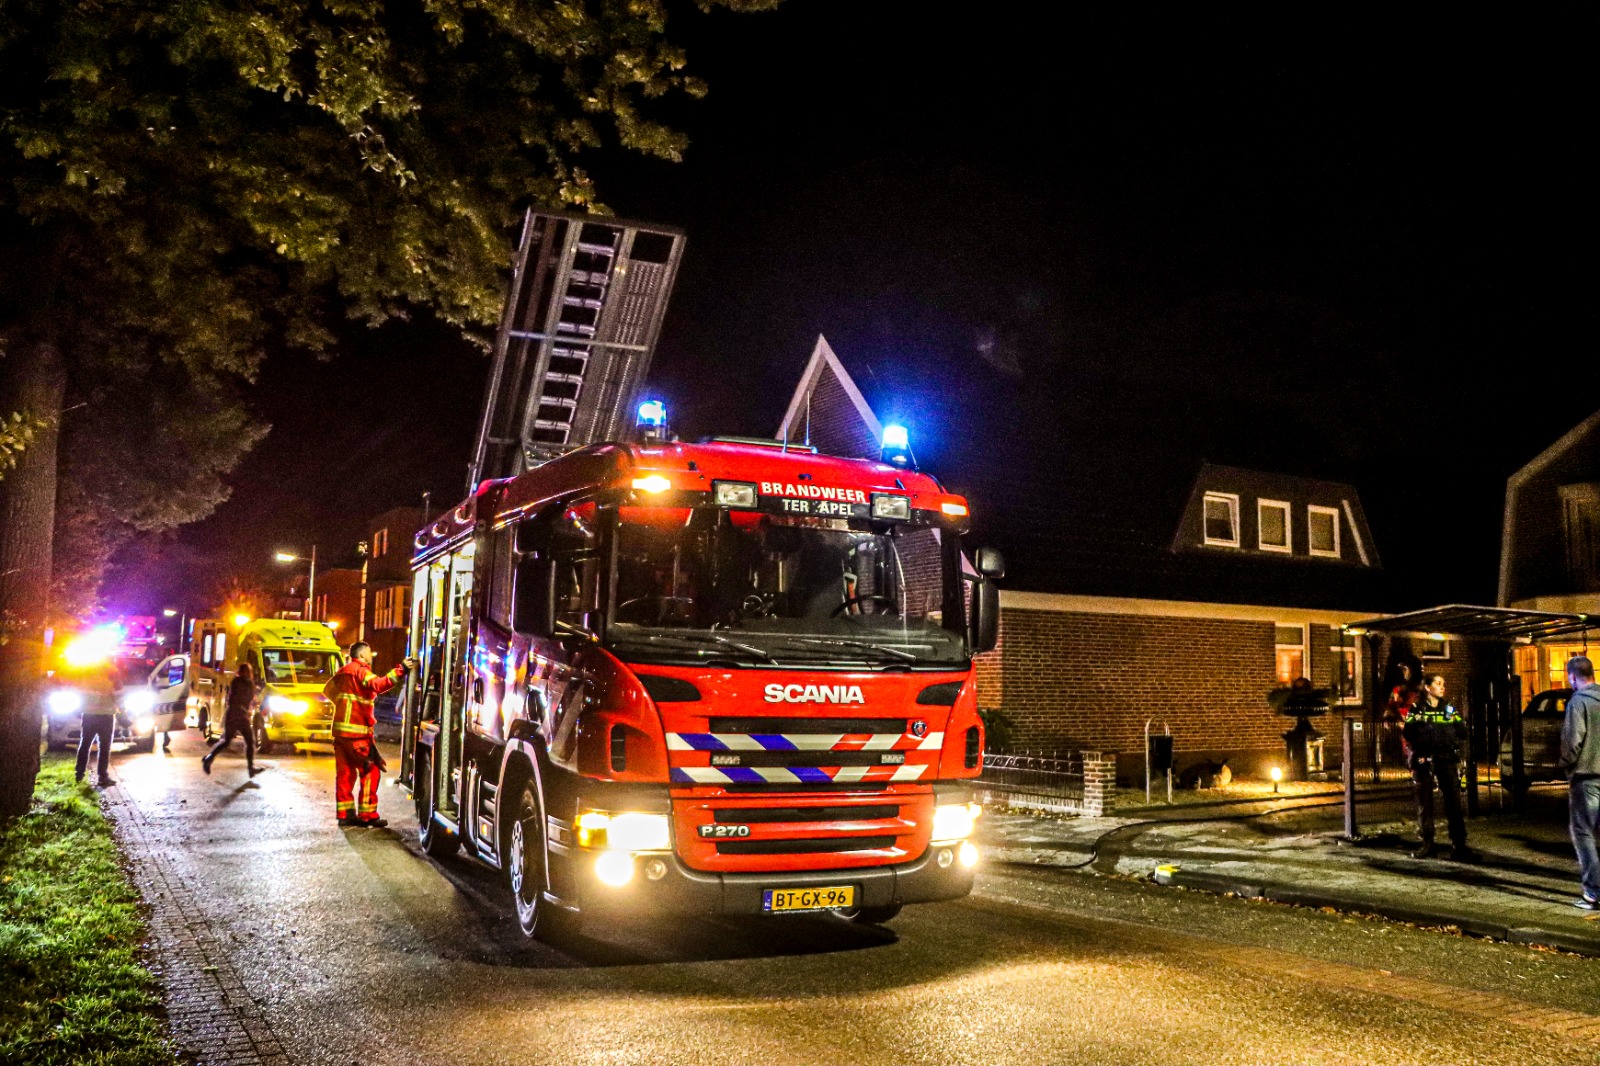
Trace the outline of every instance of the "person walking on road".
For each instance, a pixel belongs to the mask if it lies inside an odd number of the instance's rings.
[[[409,657],[388,673],[380,676],[371,669],[372,649],[366,642],[357,642],[349,648],[350,661],[325,685],[324,693],[334,706],[332,728],[335,752],[337,821],[340,826],[381,828],[388,823],[376,813],[379,776],[386,765],[375,743],[375,698],[395,685],[416,663]]]
[[[213,761],[218,754],[229,746],[236,735],[242,735],[245,747],[248,775],[253,777],[257,771],[254,766],[255,744],[254,731],[251,724],[251,710],[256,695],[252,665],[248,662],[241,662],[236,676],[229,686],[222,737],[202,759],[202,767],[205,773],[210,774]]]
[[[114,785],[115,781],[109,775],[109,757],[114,735],[116,708],[116,681],[110,667],[98,664],[80,679],[74,679],[75,686],[82,692],[83,704],[80,732],[80,740],[76,754],[75,779],[80,782],[84,779],[91,744],[98,742],[97,765],[97,784],[102,788]]]
[[[1425,677],[1421,696],[1406,715],[1403,734],[1411,753],[1410,762],[1415,791],[1421,847],[1413,853],[1415,858],[1430,858],[1435,852],[1434,792],[1436,784],[1443,801],[1452,848],[1450,859],[1467,862],[1472,857],[1467,841],[1460,794],[1460,747],[1466,736],[1465,724],[1454,707],[1445,701],[1445,678],[1436,673]]]
[[[1596,685],[1593,663],[1588,657],[1580,655],[1569,659],[1566,668],[1569,684],[1574,691],[1567,704],[1561,735],[1561,761],[1569,776],[1569,829],[1580,867],[1581,889],[1575,905],[1586,910],[1600,909],[1600,855],[1597,851],[1597,839],[1600,835],[1600,685]]]

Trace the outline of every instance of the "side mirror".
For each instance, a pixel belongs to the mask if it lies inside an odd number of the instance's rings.
[[[513,592],[512,627],[519,634],[546,637],[554,633],[554,597],[553,570],[550,560],[536,556],[521,559],[516,568]]]
[[[991,547],[981,547],[976,550],[974,557],[974,568],[985,578],[997,579],[1005,577],[1005,563],[1002,555],[999,550]]]
[[[1000,606],[999,589],[992,579],[984,578],[974,583],[972,591],[971,617],[969,624],[969,643],[971,654],[975,655],[991,651],[997,646],[999,634]]]

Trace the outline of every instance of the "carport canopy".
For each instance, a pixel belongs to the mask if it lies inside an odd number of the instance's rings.
[[[1600,617],[1592,618],[1583,614],[1566,614],[1507,608],[1453,604],[1395,615],[1377,617],[1346,624],[1342,629],[1353,634],[1398,633],[1435,634],[1452,637],[1508,640],[1537,640],[1600,626]]]

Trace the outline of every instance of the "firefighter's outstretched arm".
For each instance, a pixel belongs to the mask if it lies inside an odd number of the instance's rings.
[[[414,660],[407,658],[397,665],[387,673],[381,676],[370,672],[365,679],[371,691],[374,696],[384,693],[393,687],[404,677]]]

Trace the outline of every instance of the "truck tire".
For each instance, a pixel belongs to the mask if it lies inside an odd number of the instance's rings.
[[[519,925],[525,936],[552,942],[575,933],[578,922],[571,913],[544,899],[544,892],[548,882],[543,809],[534,783],[530,781],[523,786],[510,832],[505,867],[516,906]]]
[[[415,763],[414,777],[415,785],[414,794],[419,830],[419,841],[425,853],[434,858],[446,858],[456,854],[460,846],[459,836],[440,824],[435,817],[436,808],[431,760],[420,756]]]
[[[888,922],[895,918],[901,911],[904,905],[896,903],[882,906],[860,907],[853,910],[840,912],[842,917],[855,924],[870,925],[880,925]]]
[[[135,739],[132,745],[135,751],[142,753],[150,753],[154,751],[155,743],[155,737],[153,733],[151,736],[142,738]]]

